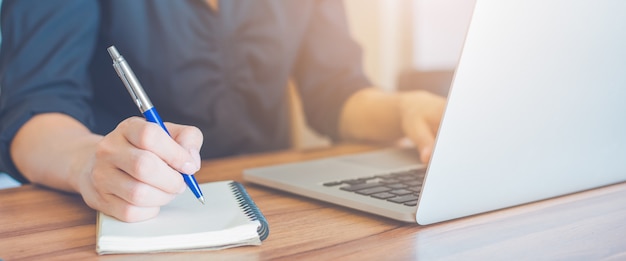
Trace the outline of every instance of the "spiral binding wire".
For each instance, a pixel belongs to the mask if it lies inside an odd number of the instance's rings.
[[[229,185],[240,207],[249,218],[253,221],[258,221],[262,224],[257,228],[257,233],[259,234],[260,240],[264,240],[268,237],[269,233],[269,225],[266,219],[249,195],[245,189],[243,185],[233,180]]]

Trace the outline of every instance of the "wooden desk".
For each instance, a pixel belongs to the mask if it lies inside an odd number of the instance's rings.
[[[219,259],[224,260],[282,259],[289,260],[311,259],[322,260],[348,259],[357,260],[452,259],[456,260],[513,259],[535,260],[540,259],[590,260],[597,259],[626,259],[626,183],[472,217],[425,227],[402,223],[356,211],[244,183],[253,198],[266,216],[271,226],[270,236],[261,246],[243,247],[211,252],[197,252],[139,255],[119,255],[97,256],[95,252],[96,213],[87,207],[78,196],[65,194],[32,185],[0,191],[0,259],[8,260],[31,259],[88,260],[92,259],[131,260],[142,258],[153,260]],[[202,182],[230,179],[242,181],[241,174],[243,169],[257,166],[311,159],[327,156],[370,150],[368,146],[342,145],[333,148],[301,152],[291,151],[230,158],[205,162],[196,179]]]

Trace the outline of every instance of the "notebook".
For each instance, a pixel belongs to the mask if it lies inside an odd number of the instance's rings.
[[[626,181],[626,56],[626,1],[604,0],[477,0],[460,59],[456,70],[443,119],[438,132],[431,160],[427,166],[420,163],[414,149],[394,148],[360,154],[244,170],[244,177],[247,181],[399,220],[425,225],[473,215]]]
[[[167,205],[162,207],[157,217],[146,221],[131,223],[123,222],[99,212],[98,217],[96,252],[100,254],[161,252],[196,250],[213,250],[248,245],[260,245],[262,240],[266,239],[269,233],[269,227],[267,221],[241,184],[233,181],[222,181],[218,182],[205,183],[200,185],[205,197],[205,205],[200,204],[189,190],[178,196]]]

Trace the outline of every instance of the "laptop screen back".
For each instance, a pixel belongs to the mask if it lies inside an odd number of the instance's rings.
[[[416,219],[421,225],[520,204],[610,184],[626,180],[626,15],[626,0],[478,0],[454,79],[446,110],[420,199]]]

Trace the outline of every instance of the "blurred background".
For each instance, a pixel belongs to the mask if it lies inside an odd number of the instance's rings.
[[[475,0],[344,0],[347,14],[353,37],[360,43],[364,50],[364,70],[376,86],[388,91],[405,91],[417,89],[424,89],[445,96],[447,95],[455,67],[459,58]],[[297,150],[330,145],[329,141],[313,132],[307,127],[299,109],[299,103],[296,98],[292,111],[292,144]]]
[[[420,84],[433,85],[438,83],[435,78],[430,82],[411,76],[423,76],[431,78],[441,77],[441,81],[449,81],[446,74],[454,70],[459,56],[471,15],[475,0],[396,0],[392,1],[384,0],[345,0],[349,20],[354,37],[361,43],[365,51],[365,70],[370,77],[377,85],[390,90],[418,87],[423,88],[431,88],[440,94],[448,91],[435,88],[443,86],[422,86]],[[411,86],[410,80],[418,82],[413,83],[421,86]]]

